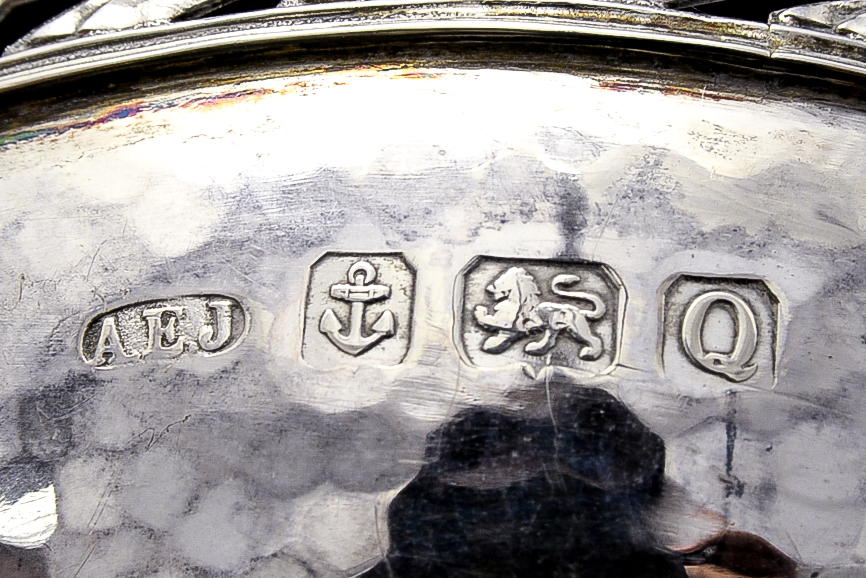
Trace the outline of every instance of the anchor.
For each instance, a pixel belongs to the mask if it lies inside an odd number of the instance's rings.
[[[348,284],[336,284],[331,286],[329,294],[332,298],[350,303],[350,315],[348,332],[343,332],[343,326],[333,309],[327,309],[320,318],[319,331],[327,336],[336,347],[350,355],[357,356],[365,352],[384,339],[394,335],[396,323],[393,312],[385,310],[371,326],[369,335],[364,335],[364,315],[367,303],[389,298],[392,290],[388,286],[371,284],[377,278],[377,271],[369,262],[359,261],[351,266],[348,271]]]

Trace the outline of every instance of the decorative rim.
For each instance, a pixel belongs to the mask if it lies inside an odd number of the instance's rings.
[[[704,47],[788,63],[806,63],[857,75],[866,75],[866,28],[863,35],[799,15],[806,7],[799,7],[773,14],[768,24],[702,15],[655,6],[588,0],[576,2],[521,2],[516,0],[474,1],[432,0],[410,4],[388,0],[365,2],[346,2],[274,9],[70,37],[38,46],[18,46],[0,58],[0,92],[165,57],[185,56],[245,45],[273,45],[313,39],[321,40],[393,33],[416,35],[427,33],[489,33],[505,35],[544,34],[555,37],[625,38]],[[848,17],[854,2],[827,3],[849,7]],[[865,15],[866,3],[855,1]]]

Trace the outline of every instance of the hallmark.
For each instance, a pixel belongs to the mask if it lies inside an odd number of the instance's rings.
[[[558,336],[564,331],[574,339],[585,345],[578,354],[581,359],[590,360],[598,359],[604,351],[601,339],[595,335],[589,325],[589,321],[599,320],[605,315],[607,307],[598,295],[586,292],[565,290],[561,287],[577,284],[582,279],[575,275],[556,275],[550,283],[551,292],[558,296],[587,301],[593,305],[592,309],[582,309],[574,305],[539,301],[540,292],[534,277],[520,267],[511,267],[485,289],[496,303],[491,314],[485,305],[477,305],[474,311],[477,324],[486,330],[495,331],[495,335],[486,339],[482,346],[482,350],[489,353],[501,353],[510,347],[515,341],[541,332],[540,338],[525,345],[524,352],[533,355],[544,355],[554,347]]]
[[[749,363],[756,352],[758,331],[754,314],[751,308],[741,296],[725,291],[710,291],[695,298],[689,305],[683,318],[682,337],[685,350],[694,363],[710,372],[723,375],[732,381],[740,382],[750,379],[758,369],[757,363]],[[710,308],[724,302],[733,308],[736,325],[733,341],[734,345],[729,353],[707,351],[704,346],[702,334]]]
[[[106,369],[131,362],[175,358],[185,354],[210,356],[226,352],[238,344],[246,331],[248,317],[240,303],[233,298],[217,295],[197,295],[141,302],[117,308],[97,316],[88,323],[82,334],[80,349],[82,358],[97,369]]]
[[[325,367],[355,359],[355,363],[393,365],[400,363],[408,350],[415,273],[400,254],[350,254],[328,253],[312,265],[306,305],[303,349],[303,356],[308,362]]]
[[[366,261],[357,261],[348,270],[348,283],[340,283],[330,286],[330,296],[335,299],[350,303],[349,327],[347,331],[343,331],[343,326],[334,310],[329,307],[321,316],[319,326],[320,332],[326,335],[334,345],[344,352],[354,356],[362,354],[384,339],[394,336],[396,324],[394,313],[388,309],[382,312],[371,326],[369,334],[364,335],[364,315],[367,304],[389,298],[391,294],[391,288],[385,285],[371,284],[376,280],[377,274],[375,267]]]
[[[664,293],[662,308],[663,322],[662,362],[665,371],[688,372],[696,377],[710,375],[735,383],[748,382],[752,385],[771,387],[775,380],[778,313],[779,302],[765,282],[756,279],[729,277],[708,277],[681,275],[671,282]]]
[[[459,336],[466,354],[474,364],[484,366],[499,366],[514,362],[554,364],[601,373],[611,366],[616,358],[618,346],[618,329],[624,304],[624,291],[619,281],[609,268],[599,263],[499,259],[481,256],[466,269],[463,285],[463,310]]]

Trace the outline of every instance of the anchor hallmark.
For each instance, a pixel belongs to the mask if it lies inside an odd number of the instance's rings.
[[[396,322],[393,311],[389,310],[382,312],[370,328],[371,334],[364,335],[364,315],[367,303],[390,298],[391,288],[385,285],[368,284],[376,280],[378,273],[374,266],[365,261],[358,261],[348,269],[348,284],[336,284],[331,286],[330,293],[331,298],[351,303],[348,332],[343,332],[343,326],[333,309],[329,308],[323,313],[319,323],[319,331],[327,336],[334,345],[349,355],[358,356],[369,350],[384,339],[391,337],[396,333]]]
[[[346,253],[328,252],[311,265],[305,307],[303,337],[301,352],[304,359],[313,366],[329,369],[341,365],[393,366],[401,363],[408,351],[412,327],[412,314],[415,286],[415,271],[400,253]]]

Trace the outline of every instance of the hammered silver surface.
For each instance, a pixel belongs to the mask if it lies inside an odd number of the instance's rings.
[[[862,363],[866,346],[864,112],[831,97],[793,102],[767,93],[652,89],[596,75],[484,68],[472,70],[422,65],[288,74],[160,91],[144,98],[59,112],[39,126],[3,134],[0,146],[0,331],[3,341],[0,381],[0,461],[26,457],[50,463],[56,496],[57,526],[49,540],[49,575],[59,577],[348,576],[374,565],[389,547],[385,516],[390,500],[421,468],[425,435],[467,406],[489,406],[519,415],[545,415],[552,390],[597,386],[613,392],[666,444],[671,501],[658,513],[660,538],[672,546],[693,542],[727,524],[764,537],[810,570],[862,573],[864,560],[866,404]],[[480,366],[461,359],[457,325],[464,305],[460,280],[467,265],[480,255],[516,260],[584,260],[609,265],[626,287],[618,360],[609,373],[579,370],[559,364]],[[402,254],[415,271],[410,338],[398,363],[357,362],[310,364],[303,342],[308,292],[328,290],[310,283],[311,266],[328,252],[351,255]],[[678,276],[762,280],[778,301],[774,378],[739,382],[694,367],[674,372],[660,358],[662,340],[680,333],[665,327],[664,290]],[[79,334],[94,316],[125,304],[195,295],[230,295],[249,313],[249,331],[223,355],[148,359],[99,372],[80,358]],[[321,338],[312,353],[331,361],[339,352]],[[480,286],[473,298],[490,305]]]

